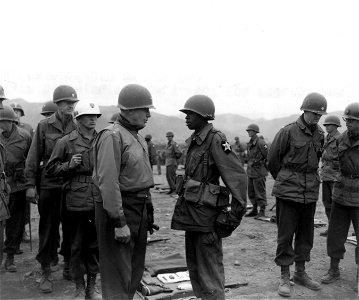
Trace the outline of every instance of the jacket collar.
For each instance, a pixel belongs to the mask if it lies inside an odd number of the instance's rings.
[[[351,140],[350,140],[348,135],[348,131],[346,130],[347,131],[343,132],[342,137],[342,143],[343,143],[349,147],[349,148],[357,146],[359,146],[359,140],[358,138],[355,142],[351,142]]]
[[[206,138],[208,134],[213,128],[213,127],[212,123],[208,123],[200,132],[194,133],[186,140],[186,143],[191,143],[189,142],[194,141],[199,145],[201,145],[204,141]]]
[[[317,130],[320,134],[324,133],[319,125],[316,125],[316,130],[312,133],[310,130],[303,121],[302,116],[300,116],[296,121],[297,126],[306,133],[310,135],[314,135],[314,134]]]

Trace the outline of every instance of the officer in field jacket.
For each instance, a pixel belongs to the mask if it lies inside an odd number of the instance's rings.
[[[337,128],[341,126],[339,117],[334,116],[327,116],[323,124],[325,127],[328,134],[327,134],[323,148],[323,153],[321,158],[322,164],[320,172],[322,183],[322,199],[325,211],[329,223],[332,203],[332,191],[335,183],[340,175],[339,164],[338,150],[336,141],[340,135],[340,133]],[[327,236],[327,229],[319,234],[322,236]]]
[[[166,174],[166,178],[169,185],[170,189],[168,192],[168,194],[174,193],[176,187],[175,183],[177,166],[178,164],[177,160],[181,157],[182,154],[177,143],[173,140],[174,134],[170,131],[165,134],[168,140],[164,153],[165,157]]]
[[[340,259],[344,259],[345,248],[345,244],[350,226],[352,222],[357,239],[359,235],[359,101],[348,105],[345,109],[343,119],[345,120],[347,129],[343,134],[341,134],[337,141],[340,169],[340,175],[337,181],[334,185],[333,194],[333,202],[328,230],[327,245],[327,252],[330,259],[330,267],[327,274],[324,275],[321,282],[327,284],[334,282],[340,278],[339,265]],[[356,245],[355,254],[355,262],[357,265],[356,285],[354,289],[358,292],[359,253],[359,249]]]
[[[36,258],[41,265],[43,275],[40,282],[39,289],[46,294],[52,292],[52,281],[50,275],[51,271],[50,264],[57,264],[58,260],[57,250],[59,246],[59,230],[60,218],[62,223],[63,239],[60,252],[64,257],[64,266],[63,275],[65,279],[71,279],[69,272],[70,244],[70,228],[66,221],[66,207],[61,208],[63,177],[49,177],[45,168],[55,145],[58,139],[71,132],[76,128],[72,115],[74,108],[74,104],[78,101],[76,92],[72,87],[65,85],[60,85],[54,90],[53,97],[53,102],[57,104],[58,110],[51,117],[41,120],[38,125],[34,135],[26,162],[25,174],[27,179],[27,189],[26,196],[28,200],[36,203],[37,193],[36,186],[39,191],[38,209],[40,217],[39,226],[39,248]],[[61,210],[63,215],[60,214]]]
[[[189,146],[185,166],[185,176],[178,179],[177,192],[179,196],[174,211],[171,225],[172,229],[185,231],[185,244],[187,264],[192,286],[196,297],[203,299],[225,299],[224,286],[225,281],[224,274],[222,242],[222,238],[229,236],[240,223],[246,208],[246,175],[241,163],[232,150],[224,134],[214,128],[208,121],[214,119],[215,108],[213,102],[209,97],[202,95],[195,95],[188,99],[184,106],[180,111],[186,113],[186,123],[189,129],[194,131],[191,137],[186,141]],[[232,193],[232,200],[229,205],[229,193]],[[220,177],[226,186],[220,186]]]
[[[291,296],[289,266],[295,262],[294,282],[313,290],[320,290],[320,284],[311,279],[305,271],[305,262],[310,262],[310,253],[313,246],[314,232],[314,218],[319,192],[320,181],[318,173],[318,165],[324,141],[324,134],[322,130],[317,124],[322,115],[326,113],[327,101],[321,94],[311,93],[304,98],[301,108],[304,112],[296,121],[285,126],[276,134],[269,151],[268,158],[268,167],[275,181],[273,188],[272,195],[276,197],[276,214],[278,230],[276,258],[275,259],[276,264],[281,267],[281,276],[278,291],[279,295],[286,297]],[[294,245],[293,240],[295,234]]]
[[[132,299],[143,276],[147,239],[147,230],[152,232],[154,211],[151,200],[149,189],[154,186],[152,171],[149,159],[147,145],[144,138],[137,132],[145,127],[147,122],[151,115],[149,109],[153,107],[151,94],[145,87],[135,84],[129,84],[122,89],[119,95],[118,104],[121,110],[118,121],[99,132],[94,144],[94,171],[93,175],[94,181],[100,192],[100,197],[95,204],[96,224],[99,246],[102,295],[104,299]]]
[[[75,298],[95,299],[97,295],[95,289],[96,278],[99,268],[98,246],[95,223],[95,215],[94,206],[95,198],[99,197],[98,190],[94,185],[92,180],[93,164],[93,154],[91,147],[96,135],[95,129],[98,117],[101,117],[99,106],[95,103],[82,100],[78,102],[75,108],[74,115],[78,125],[78,129],[58,140],[47,165],[46,169],[49,175],[57,177],[60,176],[64,178],[64,198],[68,212],[69,222],[71,229],[71,254],[70,263],[72,279],[74,280],[76,285]],[[87,284],[85,289],[84,275],[87,274]]]

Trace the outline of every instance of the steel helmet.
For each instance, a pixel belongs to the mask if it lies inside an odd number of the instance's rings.
[[[77,118],[83,115],[97,115],[98,118],[99,116],[100,118],[101,114],[98,104],[94,103],[95,102],[90,102],[82,100],[82,101],[77,102],[77,103],[74,110],[74,117]]]
[[[74,102],[76,102],[80,100],[77,98],[77,94],[75,90],[71,86],[65,85],[60,85],[54,90],[53,97],[53,102],[56,103],[57,103],[64,100]]]
[[[40,114],[43,115],[45,115],[51,113],[55,113],[57,110],[57,106],[53,101],[49,101],[47,102],[43,105],[42,110]]]
[[[343,118],[344,120],[348,119],[352,119],[359,120],[359,102],[354,102],[356,103],[352,103],[347,106],[344,112]]]
[[[145,137],[145,138],[146,141],[150,141],[152,138],[153,137],[149,134],[148,133]]]
[[[324,126],[329,125],[336,125],[337,127],[341,127],[340,119],[336,116],[330,116],[326,117],[323,124]]]
[[[249,124],[246,130],[246,131],[250,131],[251,130],[256,132],[257,133],[261,132],[259,130],[259,126],[256,124]]]
[[[146,108],[152,109],[155,108],[152,101],[152,97],[148,89],[140,85],[136,84],[129,84],[122,88],[119,94],[118,103],[118,107],[124,110],[129,110],[133,109]]]
[[[0,88],[0,100],[7,100],[7,98],[5,96],[4,89],[1,85]]]
[[[12,107],[8,106],[3,106],[3,109],[0,109],[0,121],[13,121],[11,122],[17,121],[17,116],[14,111]]]
[[[21,105],[17,103],[11,103],[10,106],[12,107],[15,112],[17,111],[15,110],[19,110],[21,112],[21,116],[25,116],[24,111]]]
[[[168,137],[172,136],[173,138],[174,134],[174,133],[170,131],[166,133],[166,137]]]
[[[109,123],[113,123],[112,124],[117,121],[118,117],[119,117],[119,113],[117,112],[112,115],[110,120]]]
[[[180,109],[181,112],[186,113],[189,111],[194,112],[202,116],[203,117],[208,120],[214,120],[215,116],[215,106],[213,102],[208,96],[202,95],[195,95],[191,97],[186,101],[183,109]]]
[[[318,93],[309,93],[304,99],[302,105],[300,109],[304,111],[309,111],[314,113],[323,115],[327,114],[326,109],[327,111],[327,101],[324,96]]]

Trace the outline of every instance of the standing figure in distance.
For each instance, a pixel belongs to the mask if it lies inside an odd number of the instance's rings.
[[[15,112],[17,116],[16,122],[18,127],[22,128],[28,131],[31,137],[33,136],[34,132],[34,131],[31,125],[27,123],[21,122],[21,117],[25,116],[24,110],[20,104],[16,103],[11,103],[10,106],[12,107]]]
[[[170,189],[167,194],[171,194],[175,192],[176,187],[175,183],[177,166],[178,164],[177,160],[181,157],[182,153],[179,148],[178,144],[173,140],[174,134],[170,131],[166,133],[167,140],[168,138],[168,142],[166,145],[165,152],[166,178],[169,185]]]
[[[145,137],[146,142],[147,142],[149,158],[151,166],[152,170],[153,169],[153,165],[156,164],[156,151],[154,143],[150,140],[152,140],[152,136],[149,134],[148,133]]]
[[[235,142],[233,146],[233,150],[241,162],[243,166],[244,162],[245,164],[245,159],[246,153],[245,155],[246,150],[244,146],[242,145],[238,136],[235,137]]]

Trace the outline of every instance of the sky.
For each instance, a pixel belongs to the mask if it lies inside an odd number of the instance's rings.
[[[150,89],[157,112],[169,115],[179,115],[178,111],[189,97],[195,94],[205,94],[212,98],[216,106],[216,114],[231,113],[251,118],[264,118],[269,119],[297,114],[305,96],[311,92],[318,92],[324,95],[328,101],[328,112],[342,110],[350,103],[359,101],[358,73],[359,69],[359,19],[357,15],[359,5],[358,1],[304,0],[300,1],[252,0],[132,0],[126,1],[58,0],[1,0],[0,35],[0,82],[8,98],[20,97],[32,102],[44,102],[52,99],[53,90],[60,84],[67,84],[75,87],[79,98],[94,101],[101,105],[116,105],[119,91],[128,83],[138,83]]]

